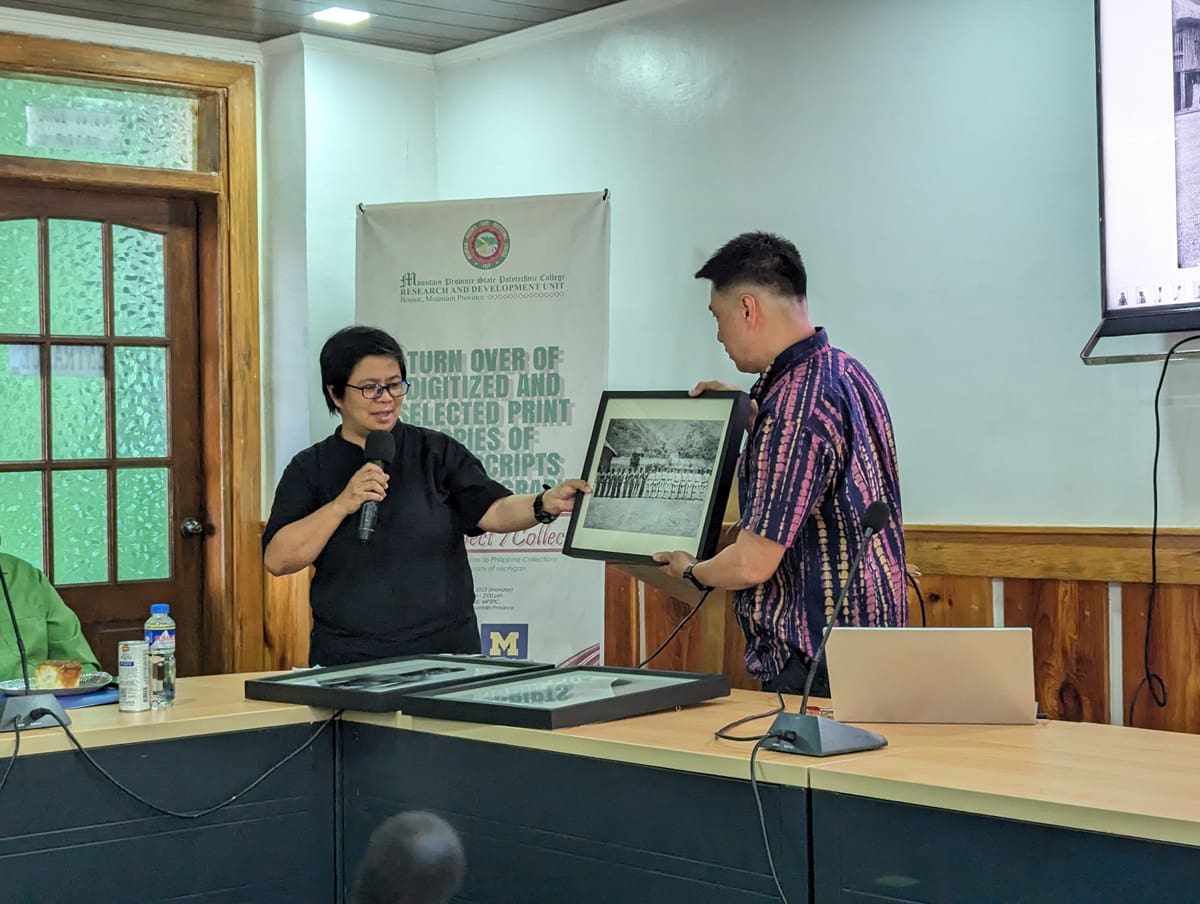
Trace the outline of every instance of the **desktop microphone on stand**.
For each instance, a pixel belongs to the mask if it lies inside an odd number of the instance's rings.
[[[833,720],[807,714],[807,706],[812,685],[826,644],[845,606],[851,586],[871,537],[881,530],[891,516],[889,506],[880,500],[869,505],[864,517],[863,541],[852,563],[842,590],[822,639],[811,660],[800,711],[796,714],[782,713],[777,717],[762,744],[763,748],[793,754],[820,757],[878,749],[887,745],[887,740],[882,735]]]
[[[6,696],[0,711],[0,733],[70,724],[71,720],[53,694],[33,694],[29,677],[28,659],[8,586],[2,568],[0,568],[0,584],[10,617],[21,663],[24,682],[24,696]]]

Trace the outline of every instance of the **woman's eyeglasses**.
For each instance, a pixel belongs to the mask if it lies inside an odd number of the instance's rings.
[[[360,385],[346,384],[346,388],[358,390],[366,400],[379,400],[386,391],[393,399],[397,399],[405,395],[410,387],[407,380],[399,380],[383,384],[377,383],[367,383]]]

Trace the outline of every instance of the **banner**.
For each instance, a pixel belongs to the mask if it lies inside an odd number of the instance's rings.
[[[580,475],[600,394],[606,385],[610,206],[606,193],[361,206],[357,220],[357,320],[392,333],[407,351],[410,388],[401,410],[402,421],[451,434],[478,456],[491,477],[518,494],[535,493],[566,478]],[[476,588],[476,608],[484,655],[568,664],[598,664],[603,638],[603,564],[562,556],[567,524],[566,518],[514,534],[490,534],[466,539]]]

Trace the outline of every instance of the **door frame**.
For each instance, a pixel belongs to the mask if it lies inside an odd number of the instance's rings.
[[[211,534],[206,538],[203,559],[201,672],[206,673],[253,671],[265,668],[261,513],[262,501],[256,83],[253,65],[126,49],[73,41],[0,33],[0,70],[122,83],[135,86],[183,88],[199,96],[198,159],[208,171],[175,171],[0,155],[0,180],[11,183],[192,198],[198,207],[197,252],[204,499]]]

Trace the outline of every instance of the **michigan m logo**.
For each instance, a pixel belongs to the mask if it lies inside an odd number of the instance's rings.
[[[481,648],[486,656],[511,659],[527,659],[528,643],[528,624],[493,624],[481,626]]]

